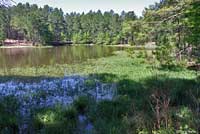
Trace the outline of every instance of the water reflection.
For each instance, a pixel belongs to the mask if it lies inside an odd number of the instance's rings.
[[[5,69],[17,67],[26,67],[41,66],[45,65],[64,64],[69,64],[78,63],[87,60],[87,59],[98,58],[112,55],[112,52],[116,50],[123,49],[121,48],[108,47],[98,46],[66,46],[64,47],[41,48],[12,48],[0,49],[0,68]]]

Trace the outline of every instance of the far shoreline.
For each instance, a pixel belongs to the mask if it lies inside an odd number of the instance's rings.
[[[144,49],[148,49],[152,50],[156,48],[156,46],[150,46],[142,45],[138,46],[126,44],[120,44],[118,45],[99,45],[99,46],[108,47],[114,47],[129,48]],[[0,46],[0,49],[4,49],[19,48],[48,48],[59,47],[68,46],[70,45],[66,45],[56,46],[48,45],[44,46],[40,45],[39,46],[35,46],[31,45],[33,46],[28,45],[26,46],[27,45],[22,46],[18,45],[14,45],[12,46]],[[69,46],[73,46],[98,46],[97,44],[91,44],[93,45],[89,44],[74,44],[72,45]]]
[[[0,46],[0,49],[4,49],[17,48],[50,48],[55,46],[23,46],[17,45],[19,46]]]

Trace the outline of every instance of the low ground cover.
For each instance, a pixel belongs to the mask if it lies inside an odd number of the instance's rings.
[[[182,68],[175,68],[171,69],[161,68],[156,61],[151,58],[145,57],[140,54],[135,54],[132,56],[126,52],[117,52],[114,56],[92,60],[80,64],[68,65],[60,65],[32,68],[14,68],[10,70],[0,70],[1,78],[0,78],[2,84],[10,81],[21,81],[27,83],[37,82],[43,79],[47,79],[51,80],[66,75],[78,74],[79,76],[84,78],[87,77],[91,79],[85,81],[86,87],[93,87],[94,90],[96,86],[95,80],[105,84],[116,85],[116,94],[111,100],[107,99],[97,102],[94,99],[87,95],[77,97],[77,101],[71,103],[71,105],[61,108],[57,106],[49,108],[41,108],[37,111],[33,111],[33,115],[31,121],[29,130],[35,130],[36,132],[45,133],[49,132],[56,133],[56,129],[52,128],[58,128],[64,132],[73,133],[90,131],[90,133],[103,133],[107,134],[128,133],[173,133],[199,133],[199,107],[200,85],[198,73]],[[6,99],[1,101],[1,115],[9,114],[7,119],[9,120],[6,124],[2,123],[5,116],[0,117],[0,129],[2,132],[10,130],[16,131],[18,128],[18,113],[16,112],[18,108],[12,110],[6,105],[5,101],[17,102],[12,100],[17,98],[8,99]],[[71,124],[65,122],[67,122],[74,122]],[[61,131],[57,131],[57,133],[62,133]],[[17,115],[15,116],[9,116],[10,115]]]

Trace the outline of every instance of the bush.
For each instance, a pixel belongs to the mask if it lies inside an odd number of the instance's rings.
[[[0,99],[0,133],[6,131],[6,133],[13,133],[17,132],[18,128],[18,121],[17,117],[18,113],[18,109],[19,105],[18,102],[15,97],[11,96],[7,96],[9,97],[4,97]]]
[[[159,61],[162,66],[173,66],[177,63],[174,62],[176,61],[174,56],[173,53],[173,45],[169,44],[167,44],[165,45],[159,46],[156,50],[156,57],[158,61]]]
[[[86,96],[82,96],[80,97],[76,100],[74,102],[74,106],[77,111],[82,114],[86,112],[88,109],[90,101],[88,97]]]
[[[115,99],[116,100],[110,101],[106,100],[101,102],[98,104],[97,105],[97,111],[96,113],[98,117],[103,118],[106,120],[118,119],[122,119],[123,115],[125,115],[129,110],[131,102],[128,96],[121,96]]]
[[[61,133],[73,133],[77,128],[77,114],[76,110],[72,107],[68,107],[67,109],[63,109],[60,107],[56,107],[58,108],[50,108],[52,109],[47,108],[41,109],[36,113],[34,114],[33,119],[34,128],[37,132],[41,132],[50,134]]]

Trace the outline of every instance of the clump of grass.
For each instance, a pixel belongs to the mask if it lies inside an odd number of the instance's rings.
[[[0,100],[0,133],[14,133],[18,132],[18,109],[19,107],[17,99],[13,96],[9,96],[5,97],[1,97]]]
[[[105,100],[100,102],[95,105],[95,107],[92,107],[93,109],[89,115],[89,116],[93,123],[96,131],[99,133],[114,133],[118,134],[124,132],[125,132],[125,127],[122,121],[122,118],[128,113],[130,105],[130,100],[128,96],[120,96],[111,101],[109,100]]]
[[[77,111],[81,114],[83,114],[88,111],[88,110],[90,103],[90,99],[86,96],[82,96],[80,97],[76,100],[74,102],[74,106]]]
[[[41,132],[50,134],[61,133],[72,133],[76,131],[77,129],[77,112],[75,108],[71,107],[69,107],[65,109],[61,107],[56,107],[54,108],[45,108],[38,110],[34,113],[33,120],[34,124],[33,126],[35,131],[37,132]]]

